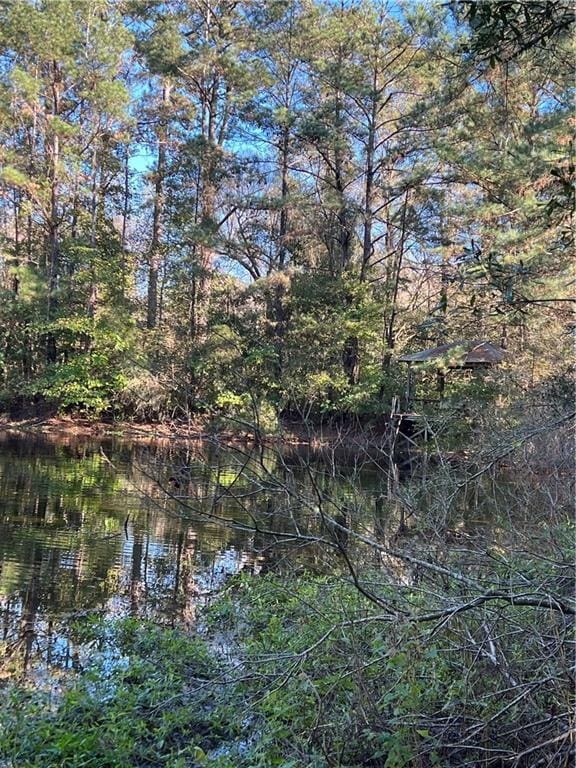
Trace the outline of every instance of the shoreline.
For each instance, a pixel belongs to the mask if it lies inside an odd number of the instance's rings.
[[[0,418],[0,431],[42,434],[60,434],[69,436],[90,437],[118,437],[152,439],[202,439],[208,437],[208,433],[198,425],[179,426],[178,430],[166,424],[138,424],[124,421],[114,422],[106,422],[78,417],[53,416],[47,417],[16,420],[5,418]]]
[[[100,439],[105,438],[115,438],[134,441],[151,442],[155,441],[188,442],[214,440],[224,443],[245,443],[269,445],[305,446],[317,449],[341,447],[373,448],[382,446],[385,436],[369,428],[359,429],[350,428],[344,429],[320,427],[316,429],[306,428],[304,424],[285,425],[279,434],[266,434],[260,437],[248,429],[243,431],[211,430],[201,421],[186,423],[160,423],[106,422],[77,417],[53,416],[18,420],[0,417],[0,433],[71,437]]]

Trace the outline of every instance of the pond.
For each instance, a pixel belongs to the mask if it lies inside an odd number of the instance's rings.
[[[4,656],[0,675],[36,674],[79,666],[83,650],[74,646],[66,629],[72,620],[92,611],[108,617],[130,615],[190,628],[196,624],[199,607],[220,590],[228,577],[241,571],[260,573],[270,568],[327,572],[343,565],[338,554],[339,532],[328,527],[322,515],[381,540],[398,528],[397,508],[386,501],[392,480],[389,464],[360,450],[318,453],[306,448],[261,449],[240,444],[233,447],[214,442],[134,442],[112,439],[4,433],[0,438],[0,618]],[[506,511],[507,526],[494,514],[495,494],[487,494],[484,506],[476,485],[471,500],[464,492],[454,510],[453,529],[465,543],[482,538],[482,547],[516,530],[526,531],[531,512],[515,486],[500,480],[502,499],[495,504]],[[530,494],[531,503],[539,507],[539,495]]]
[[[193,626],[199,605],[220,589],[227,577],[242,570],[257,573],[286,558],[281,535],[272,542],[265,531],[287,529],[282,517],[288,505],[292,516],[297,505],[291,495],[295,482],[308,490],[307,502],[299,498],[299,520],[304,527],[317,495],[329,488],[331,497],[352,498],[352,483],[372,500],[385,488],[386,474],[374,464],[338,461],[338,465],[315,458],[313,473],[307,451],[262,451],[247,447],[227,448],[214,443],[132,443],[119,440],[6,433],[0,439],[0,619],[10,674],[50,667],[70,668],[77,664],[79,652],[60,629],[84,612],[95,611],[107,616],[130,615],[151,618],[169,624]],[[326,568],[326,552],[309,550],[303,554],[308,567]],[[254,533],[253,520],[261,521],[262,533]],[[299,559],[291,553],[290,564]]]

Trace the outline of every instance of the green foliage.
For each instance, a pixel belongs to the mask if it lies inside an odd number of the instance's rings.
[[[378,2],[135,0],[0,0],[0,388],[2,407],[45,407],[99,416],[189,420],[199,413],[217,429],[274,435],[282,416],[339,423],[379,421],[405,390],[397,353],[459,339],[505,340],[511,355],[498,376],[484,372],[469,378],[449,372],[444,397],[418,409],[430,421],[435,446],[462,454],[488,438],[499,420],[521,425],[526,404],[561,411],[570,405],[571,302],[575,168],[572,131],[573,66],[568,36],[575,12],[565,0],[463,0],[448,4]],[[426,470],[425,491],[410,487],[403,498],[423,545],[438,549],[440,566],[410,571],[411,548],[396,558],[393,540],[369,552],[370,564],[347,560],[356,583],[342,577],[236,578],[207,615],[212,629],[226,631],[242,666],[230,668],[195,638],[132,620],[75,626],[76,637],[94,650],[89,663],[56,700],[19,684],[3,687],[0,703],[0,763],[16,768],[45,766],[283,768],[419,768],[485,765],[493,748],[505,763],[529,747],[527,766],[548,764],[538,745],[549,741],[564,759],[557,726],[569,728],[573,681],[567,672],[566,621],[559,607],[570,589],[567,532],[561,530],[547,559],[494,546],[456,572],[451,545],[438,537],[456,503],[467,501],[468,478],[455,488],[449,463],[440,453],[442,475]],[[46,497],[46,520],[26,531],[33,552],[92,496],[96,485],[117,491],[98,463],[51,470],[56,503]],[[207,479],[220,491],[235,488],[239,504],[266,487],[266,513],[271,520],[280,495],[292,514],[292,486],[269,483],[262,451],[260,473],[210,467]],[[427,401],[438,395],[436,366],[421,370],[420,392]],[[321,526],[322,490],[316,487],[304,528]],[[120,518],[94,514],[91,530],[120,531]],[[9,594],[22,576],[7,566],[0,587]],[[434,515],[423,503],[430,489],[441,491]],[[392,561],[384,579],[374,555]],[[512,587],[531,605],[504,599]],[[73,570],[61,589],[76,589]]]
[[[73,644],[83,644],[83,672],[61,680],[62,692],[49,694],[18,680],[4,686],[0,698],[0,760],[21,768],[95,765],[117,768],[127,765],[208,766],[214,768],[287,766],[411,768],[416,759],[426,765],[460,768],[484,757],[486,742],[495,744],[508,755],[534,747],[533,754],[546,756],[544,741],[561,734],[571,710],[569,614],[549,609],[548,595],[557,606],[570,604],[575,531],[572,522],[554,528],[552,548],[541,547],[550,527],[548,522],[532,543],[534,552],[517,554],[503,546],[492,546],[460,574],[462,552],[450,554],[439,571],[432,566],[421,579],[395,583],[358,559],[355,574],[374,596],[369,601],[351,580],[338,576],[237,575],[202,615],[205,631],[227,647],[222,657],[215,656],[214,644],[172,629],[131,618],[110,622],[84,615],[68,629]],[[219,483],[236,483],[235,473],[221,474]],[[506,599],[512,590],[519,600]],[[531,606],[521,600],[534,597]]]
[[[50,697],[16,686],[4,692],[0,704],[3,726],[0,738],[0,756],[11,763],[26,768],[34,766],[53,768],[57,766],[117,768],[128,765],[150,766],[160,764],[172,767],[206,764],[206,751],[222,740],[223,731],[211,713],[213,708],[209,697],[204,691],[207,682],[216,675],[217,669],[204,644],[177,631],[128,619],[113,623],[92,622],[76,626],[75,633],[85,642],[91,641],[94,658],[79,678],[67,686],[57,702],[51,702]]]
[[[411,713],[433,706],[444,693],[442,674],[447,675],[447,667],[440,662],[435,644],[425,649],[407,627],[406,632],[368,620],[375,613],[353,587],[332,579],[313,580],[305,578],[290,584],[276,578],[241,580],[231,596],[218,601],[209,613],[213,621],[235,633],[246,654],[248,664],[258,661],[261,672],[273,682],[263,692],[257,682],[245,686],[245,694],[257,702],[255,713],[259,737],[246,764],[265,765],[300,765],[301,755],[306,755],[310,765],[330,765],[334,761],[343,766],[366,765],[378,760],[385,768],[398,768],[409,765],[427,735],[401,725]]]
[[[378,304],[368,287],[350,275],[335,278],[313,274],[297,276],[293,281],[289,310],[291,319],[286,334],[285,363],[282,382],[288,406],[297,410],[311,407],[316,414],[330,414],[345,412],[353,414],[370,413],[374,404],[376,413],[381,405],[377,403],[381,361],[374,353],[379,343],[380,321]],[[347,342],[354,338],[358,345],[361,364],[358,384],[351,384],[343,367],[343,355]]]
[[[23,394],[42,395],[65,411],[74,410],[99,415],[111,408],[113,401],[126,384],[124,369],[124,355],[130,347],[130,339],[125,329],[119,330],[112,327],[104,320],[81,319],[62,319],[39,329],[42,336],[53,335],[63,359],[48,366],[43,374],[23,389]]]
[[[547,359],[529,385],[537,388],[568,348],[574,182],[569,33],[575,15],[565,0],[463,0],[451,4],[407,3],[388,9],[376,3],[273,2],[260,9],[247,0],[218,7],[218,24],[209,8],[189,0],[78,3],[74,0],[0,3],[0,221],[0,389],[3,407],[55,408],[154,420],[204,415],[218,426],[228,421],[259,423],[259,430],[273,432],[282,416],[366,423],[381,418],[406,389],[397,353],[459,338],[506,339],[518,362],[514,374],[518,382],[530,356]],[[547,321],[565,349],[546,349]],[[484,403],[481,388],[468,387],[459,397]],[[87,332],[72,326],[92,317],[97,325]],[[526,376],[514,393],[526,394]]]
[[[495,2],[488,0],[458,0],[457,5],[463,8],[465,15],[473,30],[472,47],[473,52],[479,55],[488,56],[492,66],[498,61],[511,59],[535,47],[553,44],[559,37],[566,36],[576,20],[573,5],[563,0],[502,0]]]
[[[353,586],[338,579],[258,577],[240,579],[209,611],[209,621],[233,634],[244,653],[248,669],[254,663],[259,675],[240,684],[245,696],[252,704],[258,738],[243,765],[302,765],[330,765],[347,766],[380,765],[384,768],[407,768],[420,759],[431,765],[462,766],[474,755],[481,757],[486,740],[504,749],[523,749],[527,741],[516,737],[540,715],[565,705],[566,666],[556,658],[539,654],[535,646],[525,644],[525,631],[533,638],[563,625],[563,619],[551,612],[513,607],[490,610],[478,609],[433,626],[432,632],[405,618],[383,620],[382,609],[367,602]],[[483,576],[488,590],[523,584],[522,590],[551,588],[564,595],[569,587],[560,572],[569,564],[573,547],[567,530],[558,529],[556,538],[561,552],[558,575],[552,576],[544,560],[492,555],[493,560]],[[379,584],[378,597],[384,602],[400,600],[412,616],[433,611],[432,591]],[[547,675],[558,675],[557,682],[541,689],[539,699],[528,706],[514,706],[519,686],[536,684]],[[498,640],[507,668],[499,667],[483,649],[487,631]],[[456,599],[462,585],[444,583],[441,600]],[[465,723],[488,724],[478,740]],[[470,734],[464,758],[457,745],[465,731]],[[511,627],[523,627],[522,634],[500,635]],[[516,681],[511,690],[507,669]],[[375,575],[367,581],[373,584],[380,579]]]

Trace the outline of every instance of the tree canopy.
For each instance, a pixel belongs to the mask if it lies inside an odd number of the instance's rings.
[[[371,418],[385,411],[403,388],[399,354],[464,338],[483,338],[511,349],[513,387],[507,382],[505,398],[518,396],[567,370],[572,322],[570,298],[574,172],[572,133],[573,60],[569,35],[574,13],[565,2],[357,2],[218,0],[113,1],[18,0],[0,5],[0,401],[15,413],[42,406],[112,417],[153,419],[203,414],[252,421],[255,407],[272,425],[282,414]]]

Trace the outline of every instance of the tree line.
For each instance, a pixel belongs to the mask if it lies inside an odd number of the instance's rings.
[[[573,69],[569,34],[573,17],[565,3],[446,3],[384,1],[255,0],[16,0],[0,5],[0,402],[15,413],[43,407],[138,419],[181,418],[200,413],[275,424],[280,415],[373,417],[385,411],[403,386],[398,354],[463,338],[486,338],[511,350],[506,394],[566,390],[571,328],[570,282],[574,169],[571,108]]]

